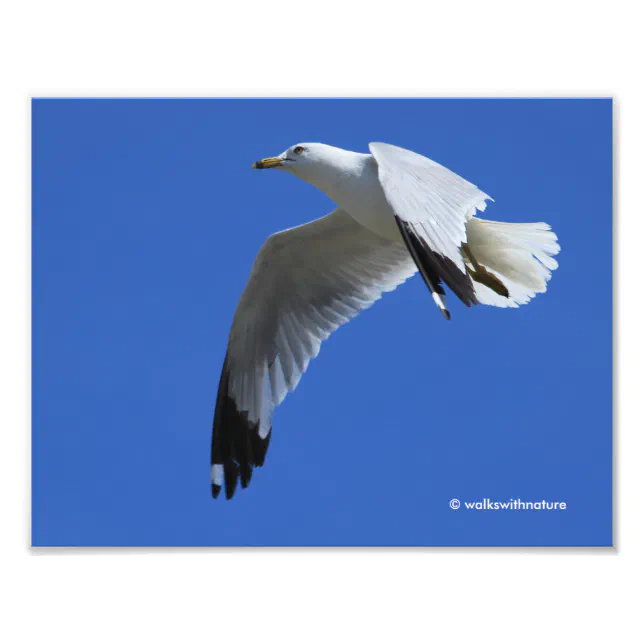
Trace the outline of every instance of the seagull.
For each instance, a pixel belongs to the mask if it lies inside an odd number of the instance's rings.
[[[385,143],[369,143],[370,154],[357,153],[318,143],[298,143],[277,156],[257,160],[251,168],[282,170],[303,179],[329,196],[338,207],[324,217],[271,235],[260,249],[235,312],[222,371],[214,415],[211,458],[212,497],[217,498],[224,486],[227,499],[234,496],[238,481],[246,489],[255,467],[263,466],[271,434],[273,410],[297,386],[311,359],[318,355],[321,343],[335,330],[419,271],[443,317],[449,321],[445,285],[468,307],[479,304],[515,308],[528,302],[538,293],[544,293],[552,272],[558,265],[554,257],[560,250],[556,237],[547,223],[506,223],[479,219],[477,211],[483,212],[490,197],[469,182],[438,163],[411,151]]]

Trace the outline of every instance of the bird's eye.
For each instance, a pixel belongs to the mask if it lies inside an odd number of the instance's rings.
[[[300,146],[298,146],[293,149],[293,153],[297,155],[301,154],[304,150],[304,147]]]

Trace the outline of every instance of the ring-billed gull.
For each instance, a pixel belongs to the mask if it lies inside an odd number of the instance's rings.
[[[310,360],[318,355],[321,343],[338,327],[419,271],[444,317],[450,320],[443,284],[449,287],[467,307],[477,303],[512,308],[528,302],[536,293],[545,292],[559,249],[557,238],[546,223],[503,223],[478,219],[476,211],[484,211],[489,196],[464,179],[426,157],[389,144],[370,143],[371,154],[360,154],[318,143],[300,143],[289,148],[280,155],[255,162],[252,168],[284,170],[314,185],[328,195],[339,207],[325,217],[272,235],[260,249],[235,313],[219,387],[213,424],[211,481],[213,497],[217,497],[225,484],[227,499],[233,496],[238,480],[247,487],[254,467],[263,465],[271,431],[273,410],[296,387]]]

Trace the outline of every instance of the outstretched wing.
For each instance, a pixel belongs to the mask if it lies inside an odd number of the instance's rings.
[[[338,209],[319,220],[275,234],[266,241],[254,262],[249,280],[236,309],[221,378],[213,426],[212,453],[212,493],[216,498],[225,484],[227,499],[232,497],[239,478],[243,488],[249,484],[253,467],[262,465],[270,436],[273,410],[296,387],[310,360],[317,356],[321,344],[333,331],[379,299],[382,293],[393,289],[416,272],[416,267],[404,243],[383,239],[360,225],[343,210]]]
[[[466,305],[476,304],[475,288],[465,266],[460,248],[466,241],[466,222],[478,210],[484,211],[488,197],[474,185],[434,161],[410,151],[384,143],[371,143],[369,147],[378,165],[378,176],[388,202],[394,212],[398,226],[413,258],[431,291],[441,293],[440,280],[444,281]]]

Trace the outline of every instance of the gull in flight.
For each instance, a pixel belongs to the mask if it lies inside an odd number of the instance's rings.
[[[545,223],[502,223],[477,218],[491,197],[450,170],[419,154],[386,143],[370,143],[370,154],[357,153],[318,143],[299,143],[277,156],[254,162],[253,168],[286,171],[319,188],[337,204],[337,208],[322,218],[271,235],[259,251],[234,316],[220,382],[213,424],[211,467],[212,494],[216,498],[224,486],[227,498],[232,498],[239,480],[243,489],[249,484],[254,467],[263,465],[271,433],[273,409],[296,387],[311,359],[317,356],[322,342],[335,330],[419,271],[442,315],[449,321],[445,285],[468,307],[479,304],[501,307],[518,307],[545,290],[552,271],[559,266],[553,257],[560,251],[556,236]]]

